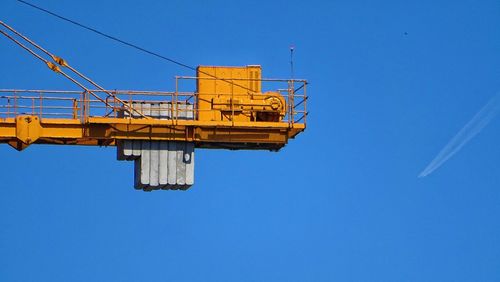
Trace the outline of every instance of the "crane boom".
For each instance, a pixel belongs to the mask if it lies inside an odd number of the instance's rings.
[[[153,91],[107,90],[69,65],[63,58],[54,55],[8,25],[0,21],[0,33],[43,62],[52,70],[73,82],[83,90],[74,91],[0,89],[0,143],[6,143],[20,151],[33,144],[117,146],[122,159],[131,159],[126,150],[144,142],[182,142],[197,148],[228,149],[260,149],[277,151],[306,128],[307,109],[306,80],[298,79],[262,79],[261,67],[256,65],[238,67],[198,66],[196,76],[175,76],[175,91],[169,92]],[[79,78],[81,82],[64,72],[61,68],[67,68]],[[159,186],[136,184],[136,186],[145,190]],[[186,89],[193,80],[196,84],[196,91]],[[25,41],[43,54],[38,53],[19,41]],[[262,91],[264,86],[273,86],[273,91]],[[89,84],[94,88],[86,87],[85,83]]]

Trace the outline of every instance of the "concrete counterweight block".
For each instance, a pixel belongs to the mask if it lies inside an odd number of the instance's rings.
[[[194,184],[194,143],[188,142],[169,141],[133,140],[117,140],[117,160],[134,160],[134,188],[149,191],[161,189],[178,189],[185,190]],[[163,119],[171,119],[172,117],[180,119],[193,119],[193,106],[185,103],[177,103],[175,104],[163,102],[158,103],[134,102],[131,106],[144,115],[154,118]],[[140,114],[133,112],[123,111],[120,117],[127,118],[141,118]]]
[[[141,156],[141,142],[129,140],[117,140],[117,160],[135,160]],[[135,102],[131,104],[132,109],[128,109],[128,107],[123,110],[118,112],[118,117],[125,118],[139,118],[141,117],[138,112],[142,112],[142,103]]]
[[[159,157],[160,151],[159,141],[151,141],[150,160],[149,182],[149,185],[154,189],[160,189],[159,180],[159,175],[160,161]]]
[[[152,141],[140,141],[142,144],[142,153],[141,157],[135,160],[135,188],[147,191],[162,189],[180,189],[185,190],[194,184],[194,144],[189,142]]]
[[[168,161],[167,159],[168,164],[167,179],[168,177],[167,184],[164,189],[174,189],[177,183],[176,173],[177,169],[177,149],[176,142],[167,142],[168,144]]]
[[[167,186],[168,184],[168,169],[169,143],[167,142],[158,142],[159,144],[159,173],[158,171],[159,179],[159,186],[162,188]]]

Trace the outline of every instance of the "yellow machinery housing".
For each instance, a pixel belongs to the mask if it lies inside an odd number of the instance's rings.
[[[199,119],[209,121],[227,121],[246,122],[257,121],[280,122],[284,117],[286,113],[286,103],[284,98],[277,92],[261,92],[261,66],[228,67],[202,66],[198,68],[198,76],[197,91]]]

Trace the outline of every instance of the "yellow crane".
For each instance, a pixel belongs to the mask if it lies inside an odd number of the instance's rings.
[[[0,21],[0,33],[44,63],[53,71],[71,81],[82,91],[0,89],[0,143],[6,143],[20,151],[33,144],[108,146],[117,146],[118,160],[135,160],[135,188],[147,191],[159,189],[188,189],[194,182],[194,148],[229,149],[253,149],[277,151],[306,128],[307,109],[306,80],[298,79],[262,79],[261,67],[257,65],[237,67],[213,66],[198,66],[195,76],[175,76],[175,90],[171,92],[119,90],[107,90],[74,68],[62,58],[51,53],[5,23]],[[194,80],[197,90],[185,91],[186,85],[191,85]]]

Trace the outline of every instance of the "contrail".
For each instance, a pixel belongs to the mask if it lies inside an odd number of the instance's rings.
[[[434,171],[460,150],[465,144],[478,134],[480,133],[483,128],[487,126],[490,121],[497,115],[500,110],[500,91],[458,132],[429,164],[417,177],[425,177]]]

